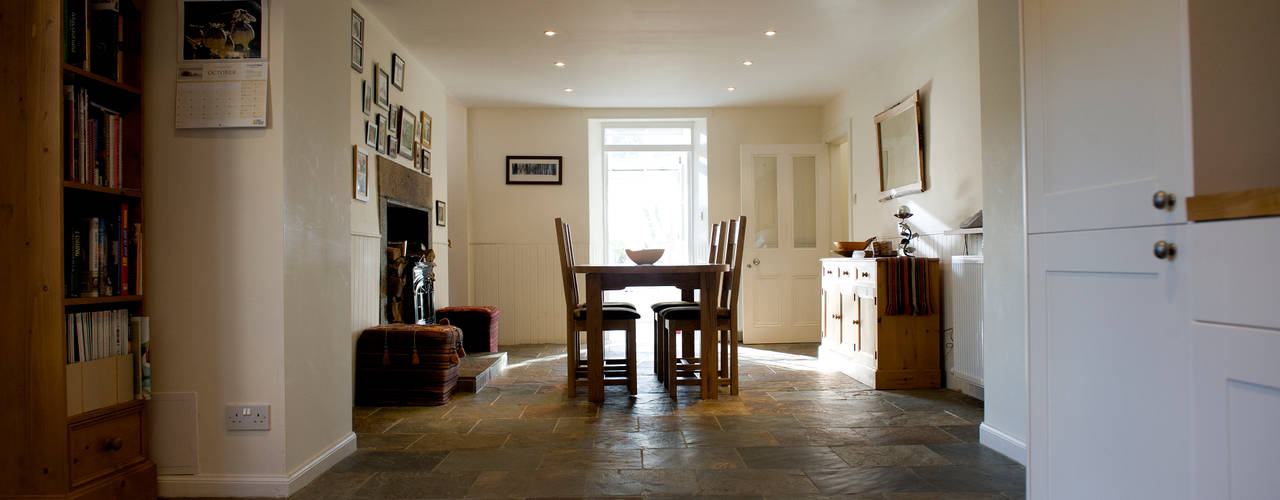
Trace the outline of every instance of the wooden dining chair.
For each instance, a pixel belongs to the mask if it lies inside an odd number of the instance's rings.
[[[651,307],[654,315],[653,327],[654,343],[654,370],[660,381],[666,383],[666,332],[664,328],[664,324],[661,320],[661,312],[667,308],[681,306],[697,306],[698,302],[684,301],[655,302]],[[724,235],[720,229],[726,225],[723,221],[713,224],[709,237],[709,253],[707,263],[718,263],[722,258],[717,252],[724,247]],[[690,336],[683,347],[683,353],[688,357],[693,357],[693,340]]]
[[[741,216],[735,220],[729,221],[727,229],[722,231],[727,235],[722,254],[730,269],[722,275],[717,314],[717,331],[710,334],[720,337],[715,354],[703,352],[695,356],[677,356],[674,347],[678,335],[687,336],[686,344],[692,343],[693,333],[701,329],[701,308],[697,306],[679,306],[668,308],[662,312],[661,319],[665,324],[667,344],[670,348],[664,362],[667,369],[667,388],[671,397],[675,397],[679,385],[700,385],[703,377],[709,376],[717,378],[711,386],[716,390],[723,385],[728,385],[733,396],[738,394],[738,306],[741,287],[742,259],[746,228],[746,216]],[[719,356],[718,373],[708,374],[702,373],[702,357],[710,355]],[[705,336],[709,332],[700,332]]]
[[[575,394],[578,382],[589,381],[587,360],[581,358],[581,334],[586,331],[586,305],[580,303],[578,287],[573,258],[571,230],[568,224],[556,217],[555,221],[566,307],[566,326],[567,387],[570,394]],[[636,339],[636,321],[640,316],[629,303],[604,303],[603,312],[602,336],[605,331],[626,331],[626,358],[604,359],[604,385],[626,385],[630,394],[638,394]]]

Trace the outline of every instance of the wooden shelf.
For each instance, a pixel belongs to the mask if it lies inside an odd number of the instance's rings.
[[[1263,188],[1207,195],[1190,196],[1187,200],[1187,218],[1192,221],[1205,221],[1234,219],[1280,215],[1280,187]]]
[[[90,80],[102,85],[136,96],[141,96],[141,89],[104,77],[70,64],[64,63],[62,65],[63,71],[76,75],[76,77]]]
[[[63,181],[64,188],[74,190],[100,193],[104,194],[122,196],[134,198],[142,198],[142,192],[140,189],[120,188],[113,188],[100,186],[69,181]]]
[[[142,302],[143,296],[139,295],[119,295],[121,296],[64,298],[63,302],[64,306],[90,305],[123,303]]]

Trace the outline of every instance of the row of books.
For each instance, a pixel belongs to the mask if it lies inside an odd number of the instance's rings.
[[[68,181],[114,188],[120,188],[123,184],[123,118],[120,113],[92,101],[87,88],[67,84],[64,88],[65,139],[69,146],[65,160]]]
[[[64,0],[63,51],[64,62],[117,81],[121,74],[122,59],[120,51],[122,29],[120,18],[120,0]]]
[[[131,352],[130,339],[130,320],[129,311],[125,309],[93,311],[66,314],[67,363],[75,363],[122,355]]]
[[[129,205],[121,204],[118,212],[114,216],[82,218],[68,223],[67,250],[66,288],[68,297],[99,297],[142,294],[142,277],[135,263],[141,261],[142,224],[129,222]]]

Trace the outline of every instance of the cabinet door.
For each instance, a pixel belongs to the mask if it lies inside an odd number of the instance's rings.
[[[861,351],[874,363],[878,360],[877,355],[879,312],[875,289],[860,287],[859,292],[859,315],[860,321],[859,325],[860,347]]]
[[[862,343],[861,328],[861,298],[855,294],[850,294],[848,299],[849,306],[842,315],[842,330],[848,332],[842,339],[842,343],[845,348],[851,352],[857,352]]]
[[[841,312],[841,304],[840,295],[837,290],[830,288],[823,288],[822,293],[823,321],[821,322],[822,328],[822,344],[833,347],[839,345],[841,332],[840,324]]]
[[[1187,18],[1186,0],[1023,0],[1027,225],[1030,233],[1156,225],[1185,221],[1184,203],[1176,202],[1171,211],[1154,208],[1152,198],[1156,191],[1167,191],[1181,198],[1189,195],[1191,172]]]
[[[1028,347],[1030,428],[1029,433],[1028,495],[1035,499],[1069,499],[1188,498],[1190,482],[1190,339],[1185,301],[1188,251],[1180,251],[1174,260],[1155,258],[1152,245],[1160,240],[1177,244],[1183,225],[1164,226],[1040,235],[1029,237],[1029,324]]]

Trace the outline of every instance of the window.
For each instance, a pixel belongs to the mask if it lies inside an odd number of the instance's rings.
[[[671,264],[692,262],[693,247],[694,209],[693,205],[694,181],[694,123],[608,123],[603,126],[604,208],[605,262],[610,263],[628,262],[624,249],[661,248],[666,250],[661,262]]]

